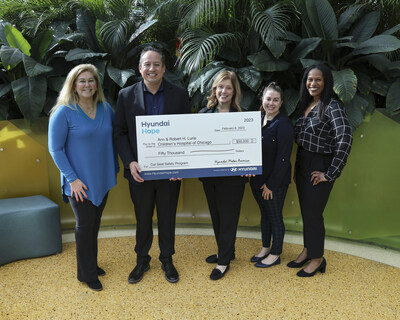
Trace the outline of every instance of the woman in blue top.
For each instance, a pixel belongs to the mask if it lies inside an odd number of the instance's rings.
[[[282,213],[285,198],[291,179],[291,167],[290,158],[292,150],[294,134],[293,127],[288,117],[280,112],[283,103],[282,96],[282,90],[276,83],[272,82],[264,89],[262,96],[262,144],[263,174],[258,176],[252,177],[250,183],[254,197],[260,207],[261,217],[262,248],[259,253],[251,258],[251,262],[256,262],[255,266],[265,268],[280,264],[280,255],[282,252],[283,241],[285,230]],[[272,236],[272,245],[270,249],[271,240]]]
[[[114,115],[112,108],[105,100],[102,90],[97,69],[93,65],[83,64],[75,67],[69,72],[56,104],[51,111],[48,136],[49,151],[61,174],[61,183],[63,200],[70,203],[76,218],[75,236],[76,242],[78,280],[88,283],[89,288],[97,291],[102,290],[102,285],[98,279],[98,275],[104,275],[105,271],[97,266],[97,239],[102,212],[105,206],[109,190],[116,185],[116,175],[119,169],[112,137],[112,126]]]

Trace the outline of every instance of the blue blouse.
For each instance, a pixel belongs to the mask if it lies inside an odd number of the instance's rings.
[[[87,116],[79,106],[60,106],[50,118],[49,122],[48,141],[49,151],[55,163],[60,170],[62,193],[64,201],[68,202],[67,196],[71,196],[70,183],[79,178],[87,187],[86,193],[89,199],[94,205],[99,206],[107,192],[116,185],[116,175],[119,170],[117,156],[112,137],[114,113],[110,105],[99,103],[97,107],[96,115],[94,120]]]

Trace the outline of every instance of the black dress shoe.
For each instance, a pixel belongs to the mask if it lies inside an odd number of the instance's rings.
[[[269,254],[268,252],[266,255],[259,257],[258,257],[255,255],[252,257],[250,261],[254,263],[258,262],[262,260],[268,256]]]
[[[128,282],[134,284],[132,283],[136,283],[142,280],[144,273],[150,269],[150,265],[148,264],[137,264],[135,268],[133,269],[128,278]]]
[[[213,269],[212,273],[210,275],[210,279],[213,280],[218,280],[222,278],[226,274],[229,269],[229,265],[227,265],[227,267],[224,272],[223,272],[218,269],[217,268]]]
[[[290,261],[287,265],[288,267],[293,268],[299,268],[303,266],[306,262],[310,261],[310,259],[306,258],[308,259],[306,259],[302,261],[297,263],[297,262],[294,261],[296,260]]]
[[[216,263],[218,262],[218,258],[217,254],[214,254],[209,256],[204,260],[208,263]],[[235,259],[235,255],[234,253],[231,259],[231,261]]]
[[[326,269],[326,261],[324,257],[323,260],[321,263],[313,272],[309,273],[305,272],[304,269],[300,270],[297,274],[297,276],[302,277],[310,277],[314,276],[319,270],[321,273],[325,273]]]
[[[100,291],[104,288],[103,287],[100,281],[98,279],[93,281],[87,282],[88,287],[93,290],[96,291]]]
[[[100,276],[104,276],[106,273],[102,268],[98,267],[97,268],[97,275]]]
[[[164,262],[166,263],[162,263],[162,270],[165,271],[165,277],[167,281],[171,283],[175,283],[179,281],[179,276],[177,271],[172,262]]]
[[[262,261],[261,260],[255,264],[255,267],[263,268],[267,268],[272,266],[277,265],[281,263],[281,260],[279,256],[274,262],[270,264],[266,264],[262,263]]]

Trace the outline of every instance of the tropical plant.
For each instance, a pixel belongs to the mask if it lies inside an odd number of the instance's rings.
[[[141,48],[140,36],[158,21],[145,9],[143,1],[127,0],[98,0],[94,1],[86,0],[73,0],[69,2],[77,9],[76,22],[76,32],[81,33],[84,38],[84,42],[79,45],[79,47],[69,51],[65,56],[66,61],[77,63],[84,62],[90,62],[96,65],[104,82],[105,95],[112,105],[115,102],[119,89],[125,86],[130,78],[136,74],[133,66],[137,65],[137,57]]]
[[[306,67],[317,62],[327,63],[333,71],[334,79],[334,89],[340,100],[345,104],[352,126],[356,127],[362,122],[366,112],[372,113],[375,108],[376,94],[386,98],[386,109],[390,112],[398,112],[400,108],[397,102],[400,97],[400,61],[391,61],[386,54],[400,49],[400,40],[392,35],[400,29],[399,24],[379,34],[375,34],[379,23],[380,11],[365,12],[366,4],[360,4],[349,6],[337,19],[330,3],[326,0],[296,0],[296,7],[301,12],[303,29],[302,39],[313,39],[319,44],[310,54],[307,59],[300,59],[302,66]]]
[[[8,23],[0,22],[0,57],[1,61],[0,76],[2,84],[0,84],[0,119],[7,119],[17,117],[20,112],[30,123],[33,123],[43,110],[48,111],[54,102],[55,98],[63,83],[65,75],[68,71],[68,65],[58,57],[63,50],[67,48],[81,35],[75,34],[65,34],[66,25],[54,25],[54,28],[40,32],[30,43],[22,34],[20,31]]]
[[[387,110],[392,113],[400,110],[395,101],[400,98],[400,79],[399,62],[394,53],[400,48],[400,40],[393,35],[400,29],[400,25],[392,26],[382,32],[378,32],[380,10],[371,10],[371,3],[344,5],[337,17],[330,2],[335,2],[338,9],[339,1],[317,0],[309,0],[279,1],[266,9],[257,1],[192,0],[182,7],[182,53],[179,66],[190,76],[188,88],[194,108],[204,104],[213,78],[220,69],[230,69],[237,72],[244,88],[244,99],[242,103],[245,109],[257,109],[259,104],[255,99],[255,93],[263,82],[276,79],[285,89],[285,107],[290,115],[297,106],[299,81],[304,68],[315,63],[327,63],[334,73],[335,91],[339,98],[345,104],[352,126],[356,127],[363,121],[365,114],[373,112],[377,101],[385,100]],[[289,17],[295,17],[294,12],[300,13],[300,26],[295,18],[289,24]]]
[[[9,23],[3,22],[0,26],[0,58],[2,65],[0,72],[0,119],[6,119],[18,117],[20,113],[31,123],[43,112],[47,113],[53,104],[68,72],[75,64],[91,62],[98,67],[106,96],[109,102],[114,105],[119,89],[125,86],[132,79],[135,73],[131,66],[137,65],[138,54],[141,47],[140,36],[153,25],[157,22],[144,6],[142,1],[124,0],[72,0],[68,2],[70,11],[77,13],[73,20],[59,21],[59,17],[54,17],[55,21],[45,21],[41,24],[48,26],[44,31],[28,32],[26,22],[17,21],[28,34],[24,35]],[[30,0],[25,3],[54,3],[59,0]],[[31,12],[31,16],[36,16],[42,11],[38,10]]]
[[[292,18],[296,18],[294,5],[289,1],[279,1],[241,0],[237,1],[229,0],[190,0],[180,5],[181,19],[179,30],[181,34],[181,54],[179,62],[179,66],[190,78],[188,87],[192,106],[197,108],[204,104],[205,98],[211,86],[213,78],[218,71],[224,68],[236,71],[240,80],[243,94],[242,107],[248,109],[258,107],[258,100],[256,95],[262,83],[273,76],[269,73],[264,73],[256,66],[258,62],[256,55],[261,52],[265,52],[271,62],[266,68],[270,72],[278,71],[285,67],[286,63],[280,59],[286,47],[285,32],[289,27]]]
[[[75,18],[75,13],[70,6],[68,1],[62,0],[23,0],[19,1],[11,0],[2,0],[0,3],[0,19],[11,23],[27,37],[34,37],[42,31],[49,29],[54,22],[59,21],[71,21]]]

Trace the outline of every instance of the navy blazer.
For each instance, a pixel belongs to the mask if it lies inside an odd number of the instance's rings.
[[[124,177],[135,184],[135,182],[130,172],[129,165],[132,161],[138,161],[137,150],[136,125],[135,116],[146,115],[144,100],[144,83],[143,80],[135,84],[120,90],[117,102],[114,125],[114,138],[118,152],[124,165]],[[163,79],[164,87],[164,114],[182,114],[190,112],[189,99],[188,93],[186,89],[177,86]]]
[[[294,137],[294,130],[289,118],[281,113],[279,113],[266,125],[262,129],[262,164],[263,174],[251,178],[251,186],[255,188],[260,188],[264,183],[270,190],[274,191],[282,187],[289,185],[291,181],[291,166],[290,159]],[[265,116],[264,112],[261,119],[262,123]]]

